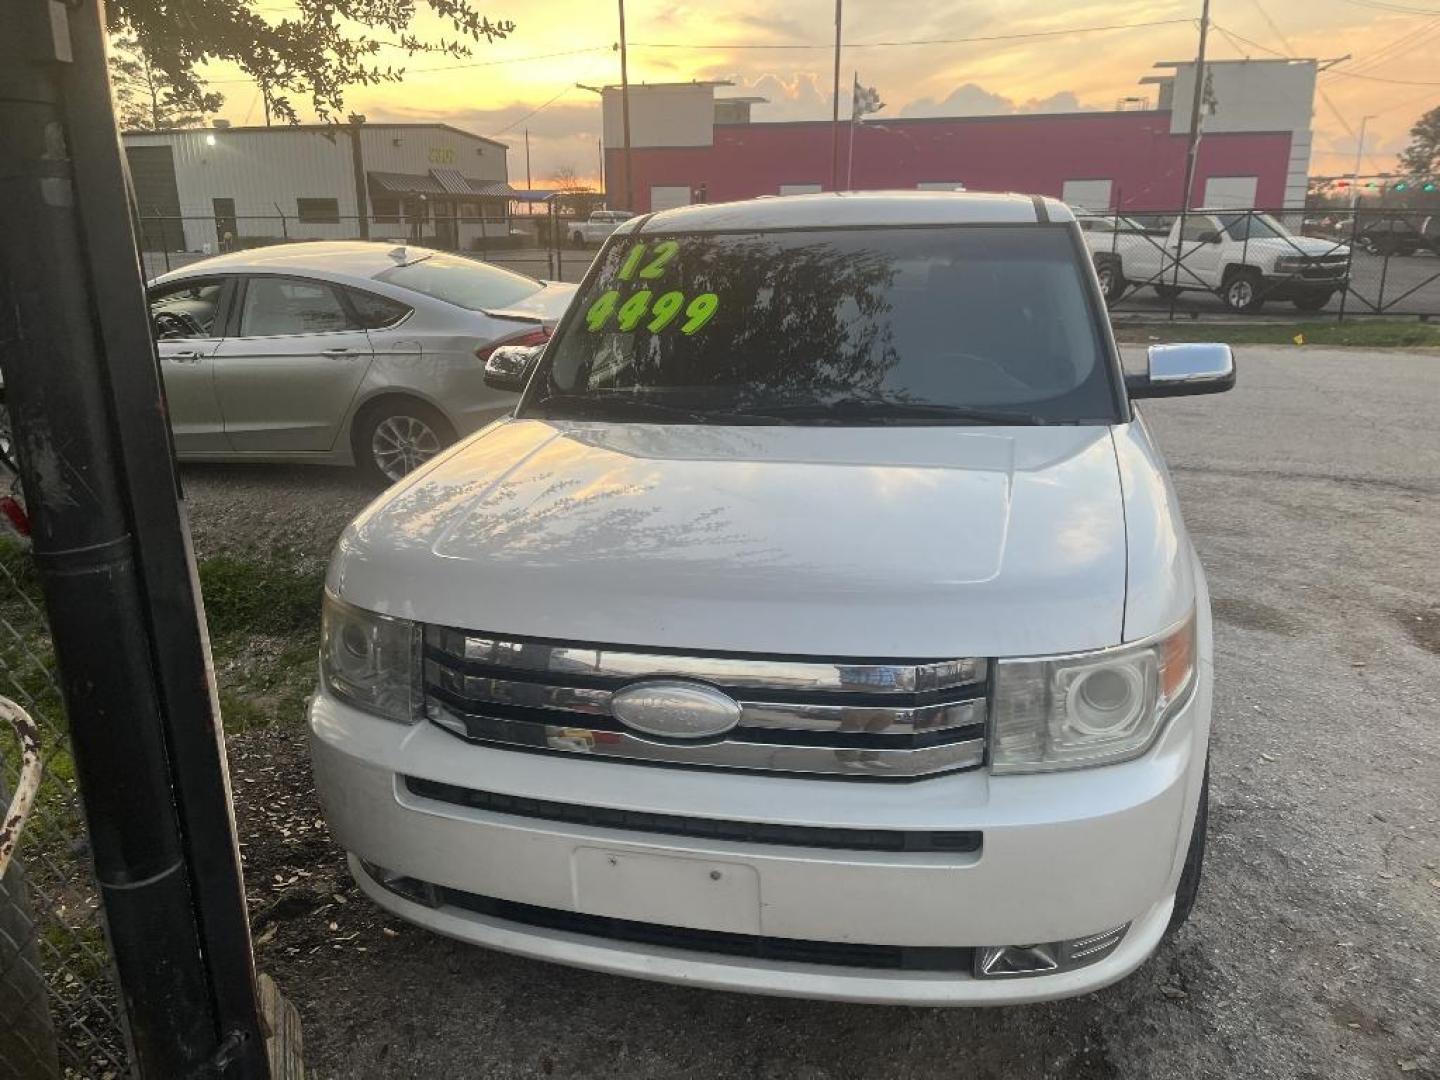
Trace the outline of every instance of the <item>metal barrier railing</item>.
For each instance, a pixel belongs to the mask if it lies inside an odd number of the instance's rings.
[[[1271,304],[1286,303],[1308,316],[1385,315],[1440,316],[1440,210],[1371,207],[1363,205],[1328,212],[1232,210],[1080,214],[1081,223],[1112,311],[1175,317],[1225,311],[1240,315],[1257,314]]]

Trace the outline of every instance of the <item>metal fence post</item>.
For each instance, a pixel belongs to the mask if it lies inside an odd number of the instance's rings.
[[[212,676],[209,672],[194,569],[180,503],[135,244],[134,214],[111,110],[99,0],[67,6],[36,0],[10,0],[7,10],[17,16],[0,36],[0,158],[10,166],[0,176],[0,215],[7,239],[0,252],[0,361],[33,532],[33,548],[50,619],[98,882],[139,1073],[143,1077],[269,1077]]]
[[[1352,288],[1354,257],[1355,248],[1358,242],[1360,214],[1363,198],[1358,197],[1352,209],[1352,222],[1351,239],[1347,249],[1347,257],[1345,281],[1345,286],[1341,293],[1341,297],[1337,317],[1337,323],[1343,323],[1346,312],[1348,296]]]

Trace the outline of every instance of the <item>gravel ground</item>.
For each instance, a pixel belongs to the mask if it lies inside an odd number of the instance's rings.
[[[1210,846],[1200,899],[1190,924],[1133,977],[1087,999],[986,1012],[882,1008],[756,998],[631,981],[540,964],[456,944],[386,919],[349,885],[314,805],[300,728],[257,731],[232,739],[232,765],[256,922],[258,962],[300,1006],[312,1074],[321,1077],[730,1077],[817,1080],[846,1077],[1305,1078],[1440,1077],[1440,611],[1435,570],[1440,517],[1439,354],[1241,348],[1240,388],[1226,396],[1153,402],[1145,410],[1171,463],[1189,526],[1209,572],[1216,613],[1217,667]],[[308,549],[318,558],[370,493],[339,475],[320,471],[204,468],[184,471],[200,551],[248,546]]]

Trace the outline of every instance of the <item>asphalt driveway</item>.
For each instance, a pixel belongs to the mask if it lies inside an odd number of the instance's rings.
[[[1226,396],[1154,402],[1145,409],[1172,466],[1188,524],[1208,570],[1216,612],[1217,672],[1210,846],[1202,892],[1192,922],[1136,975],[1095,996],[1047,1005],[984,1011],[908,1010],[758,998],[624,980],[531,962],[456,944],[385,918],[349,885],[317,814],[298,726],[265,728],[232,739],[232,768],[256,927],[258,962],[300,1006],[311,1074],[320,1077],[717,1077],[822,1080],[862,1077],[1359,1078],[1440,1076],[1440,579],[1440,354],[1239,348],[1240,388]],[[185,476],[201,546],[239,491],[303,502],[311,475],[301,470],[186,470]],[[305,529],[318,555],[367,493],[336,479],[314,476],[325,511]],[[225,543],[269,544],[294,521],[261,515],[253,537],[223,530]]]

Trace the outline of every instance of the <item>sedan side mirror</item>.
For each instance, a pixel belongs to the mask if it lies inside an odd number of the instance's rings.
[[[1131,398],[1151,398],[1218,393],[1230,390],[1235,384],[1235,370],[1233,354],[1229,345],[1217,342],[1152,345],[1148,350],[1148,371],[1145,375],[1132,374],[1125,377],[1126,390]]]
[[[492,389],[518,393],[523,390],[535,363],[543,350],[543,346],[502,345],[494,349],[486,360],[483,375],[485,384]]]
[[[1221,234],[1215,230],[1207,230],[1198,234],[1197,238],[1199,242],[1207,244],[1217,244],[1221,242]]]

